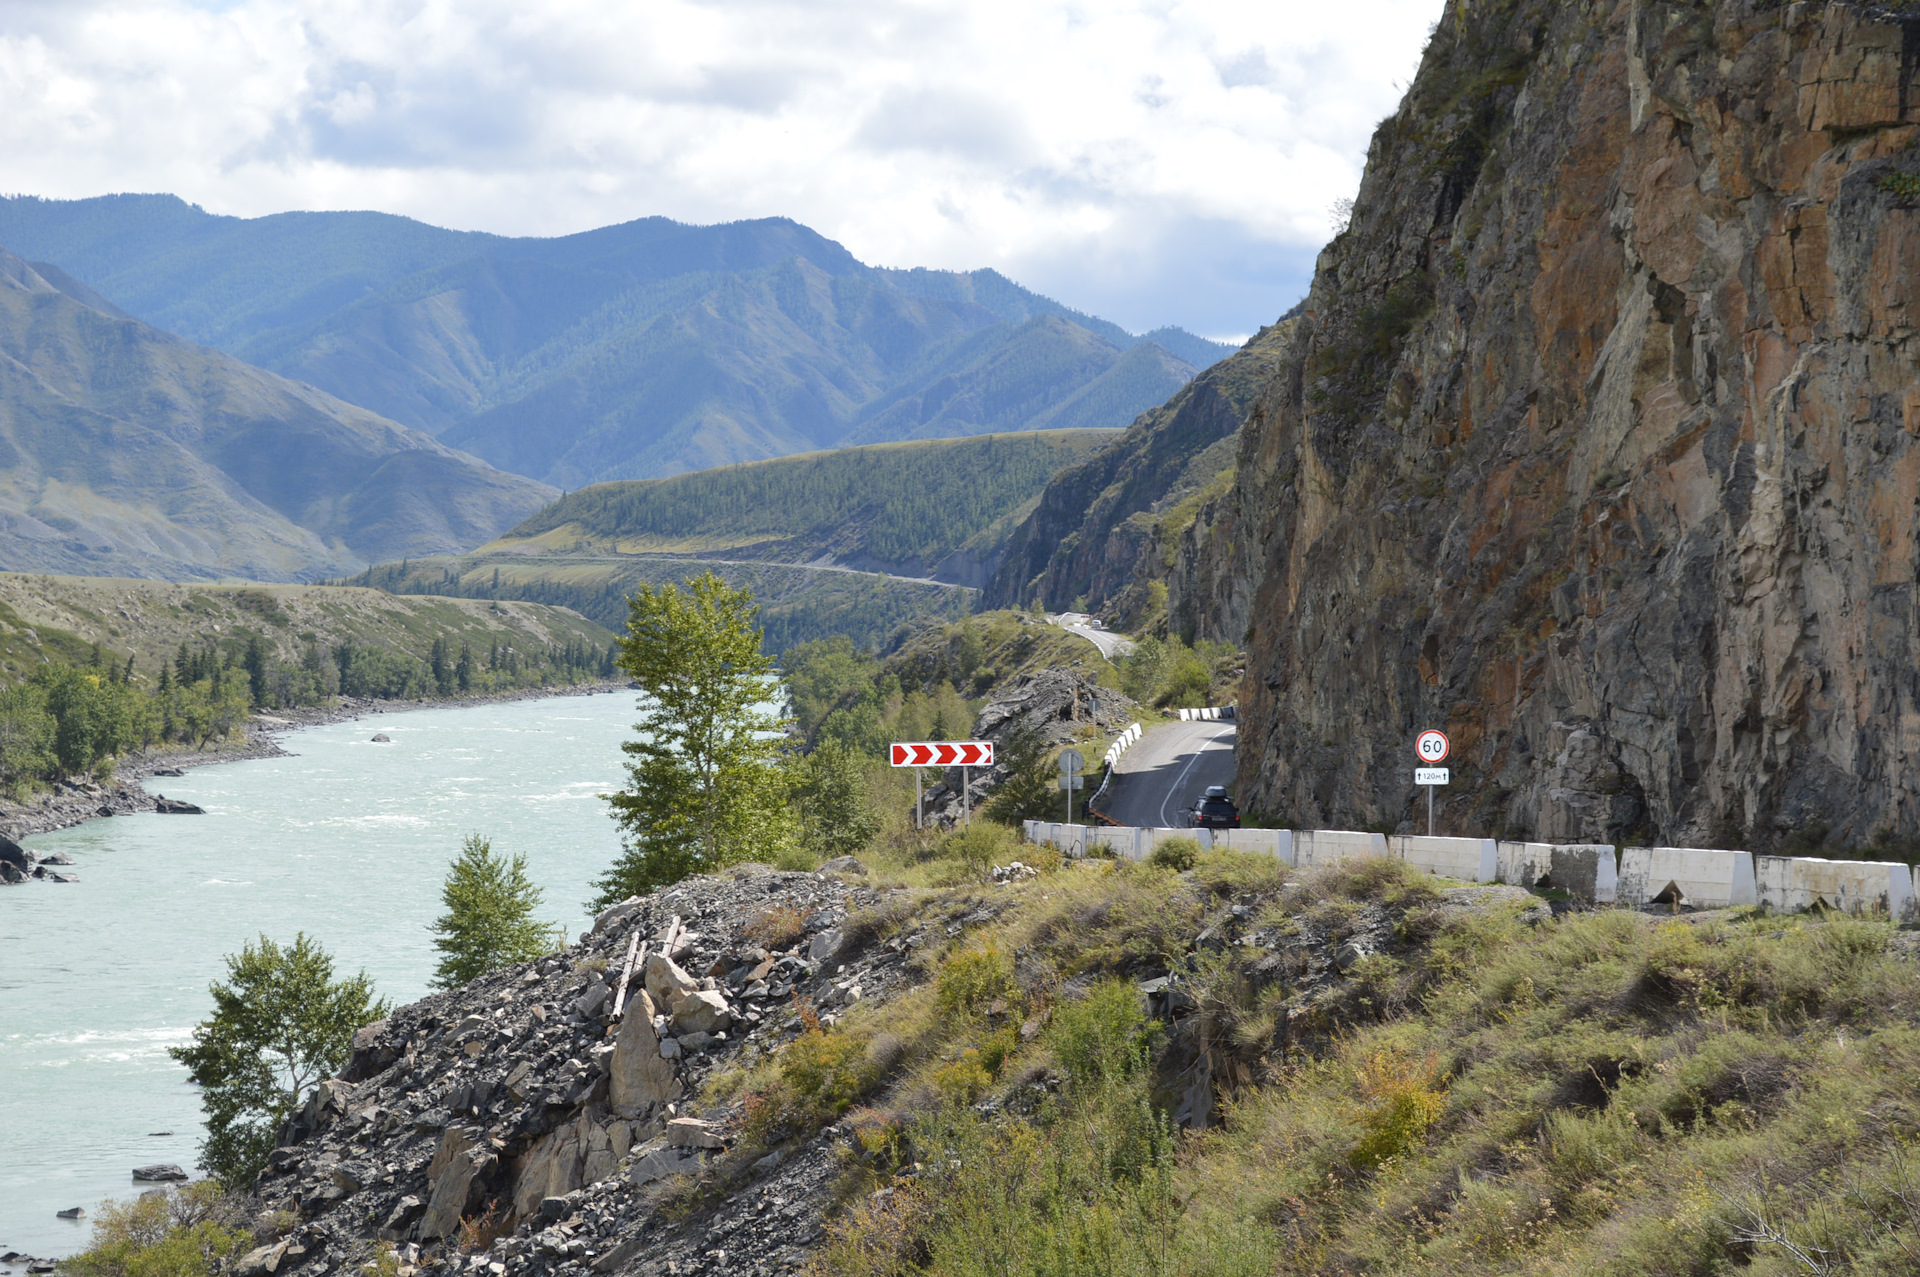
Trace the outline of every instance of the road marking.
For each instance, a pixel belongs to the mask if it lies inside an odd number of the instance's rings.
[[[1192,768],[1203,754],[1220,740],[1218,736],[1211,736],[1194,754],[1163,800],[1159,812],[1162,828],[1171,827],[1166,824],[1166,806],[1180,790]]]

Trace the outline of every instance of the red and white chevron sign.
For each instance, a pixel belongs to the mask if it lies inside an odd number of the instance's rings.
[[[993,764],[993,741],[968,741],[964,742],[942,742],[896,743],[890,746],[890,760],[893,767],[946,766],[989,766]]]

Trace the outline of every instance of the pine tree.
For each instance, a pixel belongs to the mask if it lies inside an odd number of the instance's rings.
[[[244,666],[249,676],[249,692],[252,706],[262,706],[266,703],[268,688],[266,658],[260,639],[256,636],[250,639],[245,653]]]
[[[492,851],[489,841],[477,834],[466,837],[460,857],[453,862],[443,887],[443,901],[447,911],[433,926],[439,938],[433,943],[443,956],[436,969],[434,983],[438,988],[456,988],[502,966],[539,957],[553,950],[553,927],[533,919],[543,893],[526,878],[526,857],[519,853],[509,859]]]
[[[474,655],[470,644],[463,640],[455,670],[456,683],[461,692],[471,691],[474,668]]]

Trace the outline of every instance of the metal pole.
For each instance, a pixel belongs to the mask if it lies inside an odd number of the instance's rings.
[[[923,829],[922,769],[915,766],[916,794],[915,821],[916,829]]]
[[[970,767],[963,765],[963,827],[970,828]]]
[[[1434,833],[1434,817],[1433,800],[1435,785],[1426,785],[1427,793],[1428,825],[1428,836],[1432,837]]]

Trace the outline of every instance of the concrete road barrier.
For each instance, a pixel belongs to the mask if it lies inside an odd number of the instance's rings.
[[[1777,911],[1796,912],[1822,907],[1858,914],[1884,911],[1895,920],[1907,920],[1915,914],[1914,870],[1902,863],[1838,861],[1807,857],[1761,856],[1756,857],[1754,865],[1759,902]]]
[[[1497,845],[1497,881],[1530,889],[1561,889],[1577,900],[1594,905],[1616,902],[1618,871],[1614,847],[1606,844],[1557,844],[1501,841]]]
[[[1701,909],[1756,904],[1758,899],[1753,857],[1749,852],[1705,849],[1656,847],[1623,849],[1619,865],[1617,901],[1637,907],[1652,903],[1674,903]]]
[[[1497,872],[1497,845],[1493,839],[1481,839],[1396,835],[1388,839],[1388,854],[1428,873],[1471,882],[1494,882]]]
[[[1183,708],[1177,712],[1181,721],[1233,721],[1236,717],[1236,708],[1232,706],[1187,709]]]
[[[1294,832],[1295,865],[1302,868],[1334,863],[1344,859],[1369,856],[1386,856],[1388,852],[1386,837],[1380,834],[1351,831],[1312,830]]]
[[[1291,866],[1294,862],[1294,845],[1293,830],[1233,829],[1212,831],[1211,845],[1215,848],[1249,854],[1271,855]]]

